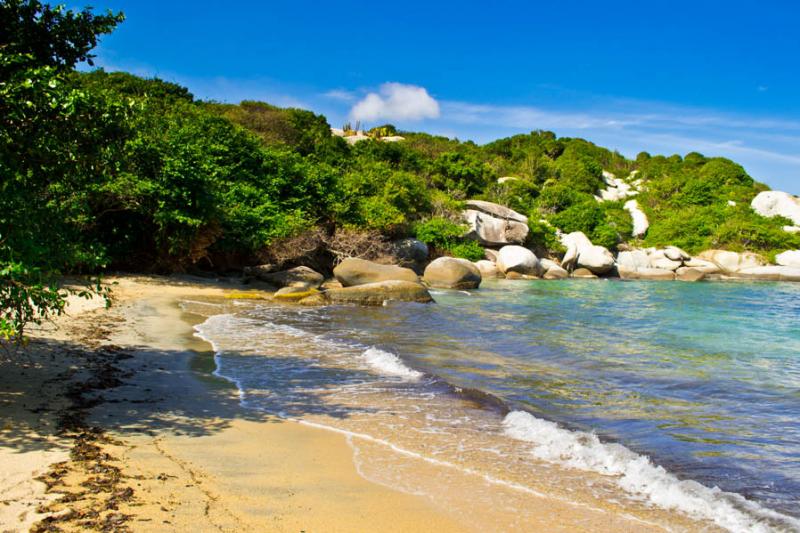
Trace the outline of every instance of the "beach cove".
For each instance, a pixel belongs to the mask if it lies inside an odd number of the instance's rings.
[[[15,496],[17,517],[3,515],[3,524],[26,514],[20,525],[51,515],[59,527],[76,527],[85,519],[74,511],[104,505],[117,494],[115,505],[100,512],[95,520],[118,520],[135,531],[193,527],[202,530],[315,530],[349,531],[375,527],[387,530],[512,530],[529,527],[556,530],[714,530],[719,524],[627,495],[611,477],[577,464],[570,467],[544,457],[532,458],[525,441],[526,415],[499,404],[497,391],[462,391],[448,384],[457,381],[458,369],[431,382],[433,365],[396,348],[411,346],[385,338],[381,349],[329,336],[341,312],[362,342],[375,334],[365,327],[379,316],[383,333],[401,335],[404,309],[333,307],[329,325],[314,316],[318,329],[298,338],[303,322],[299,307],[255,298],[267,295],[230,282],[214,283],[187,279],[129,277],[116,280],[116,302],[110,311],[91,307],[69,318],[57,333],[106,324],[105,344],[130,357],[115,360],[120,383],[101,391],[102,400],[88,411],[85,426],[103,428],[100,447],[122,476],[109,494],[97,493],[95,503],[46,503],[92,479],[92,473],[73,471],[43,494],[44,483],[32,482],[26,497]],[[46,474],[50,462],[68,459],[70,442],[61,440],[58,445],[24,453],[36,464],[37,474]],[[454,291],[434,291],[439,305],[393,304],[447,312],[470,309],[462,299],[477,297]],[[463,341],[460,358],[492,378],[490,358],[503,355],[482,350],[483,359]],[[497,298],[499,291],[523,291],[555,283],[517,281],[484,287],[487,297]],[[17,459],[21,450],[7,447],[4,460],[23,476],[31,467]],[[634,283],[576,281],[572,284],[620,285],[629,291]],[[50,357],[55,346],[47,345],[31,354]],[[18,411],[5,411],[6,432]],[[780,522],[763,521],[764,530],[779,529]],[[439,353],[447,353],[447,335],[440,339]],[[48,512],[38,515],[32,511],[44,501]],[[246,340],[249,351],[227,344]],[[580,428],[558,429],[553,426],[543,429],[571,433]],[[40,332],[34,345],[53,333]],[[237,358],[253,366],[236,368]],[[558,377],[552,367],[541,376]],[[194,333],[213,341],[215,350]],[[245,324],[234,324],[231,317],[241,317]],[[258,331],[259,340],[247,336]]]

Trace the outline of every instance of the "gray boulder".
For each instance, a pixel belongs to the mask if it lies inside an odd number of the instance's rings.
[[[584,268],[577,268],[571,273],[571,277],[576,278],[592,279],[596,279],[598,276],[588,269]]]
[[[498,255],[497,268],[503,273],[507,275],[511,272],[527,275],[540,276],[542,272],[541,266],[538,259],[534,253],[530,250],[521,246],[513,245],[508,245],[499,250]]]
[[[625,279],[659,280],[675,280],[675,271],[662,269],[648,267],[650,268],[639,268],[635,273],[627,275]]]
[[[613,255],[605,247],[593,245],[586,235],[581,232],[573,232],[562,236],[561,237],[562,244],[568,249],[562,261],[562,267],[568,270],[574,267],[587,269],[596,274],[604,274],[610,271],[614,267],[615,263]]]
[[[478,267],[470,261],[465,259],[449,257],[440,257],[430,263],[425,269],[423,279],[430,287],[452,289],[473,289],[478,288],[482,280],[482,276]]]
[[[529,231],[526,217],[506,207],[494,203],[476,200],[466,201],[466,209],[462,215],[470,228],[466,236],[474,239],[486,246],[501,246],[505,244],[520,244],[524,243]]]
[[[322,305],[332,303],[339,304],[382,305],[387,301],[396,301],[425,303],[434,302],[429,292],[421,283],[398,280],[385,281],[346,287],[339,289],[331,289],[302,300],[298,303],[306,305]]]
[[[414,282],[418,282],[419,278],[413,270],[395,265],[383,265],[357,258],[348,258],[343,261],[334,269],[333,274],[343,287],[347,287],[392,280]]]
[[[288,270],[275,272],[261,272],[257,274],[258,278],[279,287],[307,288],[317,288],[323,283],[324,279],[323,275],[306,266],[300,266]]]
[[[428,246],[423,242],[413,238],[405,238],[393,242],[392,245],[394,255],[399,259],[412,262],[421,263],[427,260],[429,253]]]
[[[543,278],[547,280],[562,279],[568,278],[569,274],[566,270],[559,266],[554,264],[548,268],[543,276]]]

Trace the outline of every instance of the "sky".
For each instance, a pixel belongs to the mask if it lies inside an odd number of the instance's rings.
[[[309,109],[325,115],[333,127],[358,121],[369,127],[392,122],[401,129],[423,131],[480,143],[537,129],[551,130],[562,136],[581,137],[632,157],[641,151],[667,155],[693,152],[728,157],[743,165],[752,176],[776,189],[800,194],[800,1],[590,1],[399,2],[209,1],[94,0],[95,10],[124,11],[127,20],[112,34],[102,38],[95,63],[107,70],[122,70],[182,83],[198,98],[234,103],[247,99]]]

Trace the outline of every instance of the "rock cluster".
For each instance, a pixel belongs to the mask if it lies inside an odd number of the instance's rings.
[[[385,265],[357,258],[347,258],[333,269],[334,280],[324,281],[322,274],[303,266],[277,272],[272,264],[246,268],[245,275],[271,284],[278,288],[274,295],[274,299],[298,302],[305,305],[348,304],[381,305],[388,301],[433,302],[428,288],[469,290],[479,288],[483,280],[493,278],[554,280],[572,278],[618,277],[624,279],[700,281],[706,279],[738,279],[780,281],[800,281],[800,250],[788,250],[776,256],[776,265],[768,265],[764,258],[754,253],[723,250],[706,250],[694,257],[678,247],[631,249],[620,251],[616,257],[606,248],[596,245],[582,232],[558,234],[566,250],[561,262],[554,258],[538,257],[533,250],[522,246],[527,236],[527,218],[506,207],[488,202],[472,200],[466,203],[465,217],[471,224],[469,235],[484,245],[484,259],[475,262],[455,257],[440,257],[428,263],[429,247],[415,239],[404,239],[393,242],[393,253],[401,265]],[[631,209],[638,209],[635,199],[625,205]],[[765,214],[771,210],[759,203]]]

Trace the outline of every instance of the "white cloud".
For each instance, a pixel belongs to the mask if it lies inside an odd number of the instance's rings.
[[[353,120],[369,121],[386,120],[419,120],[429,118],[438,118],[440,114],[439,103],[422,87],[398,83],[384,83],[380,88],[378,93],[369,93],[352,107],[350,115]]]

